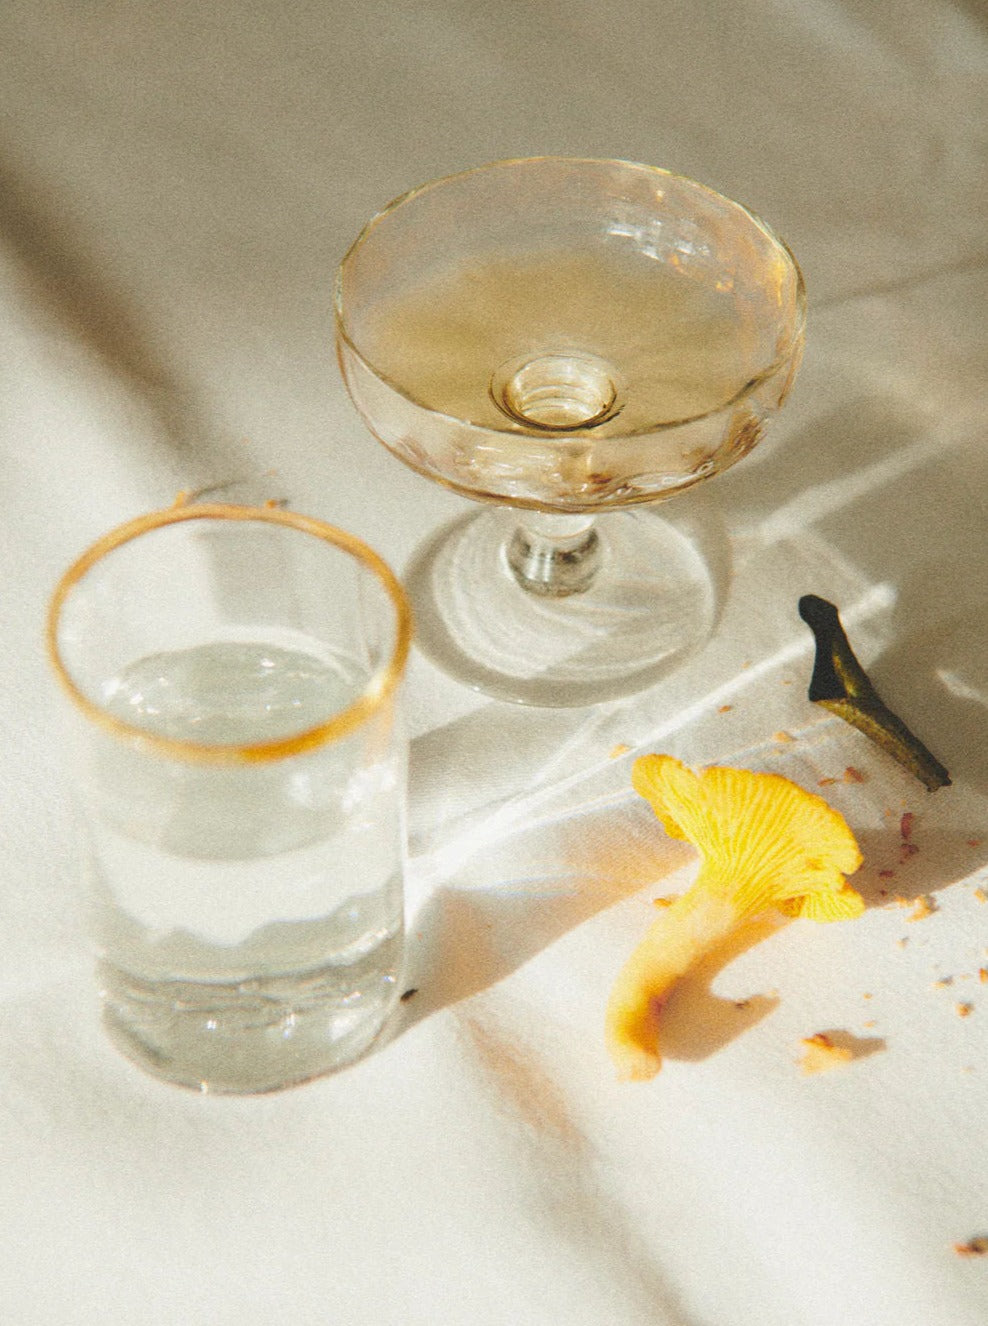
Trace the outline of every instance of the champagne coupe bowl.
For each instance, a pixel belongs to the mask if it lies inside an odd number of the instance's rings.
[[[393,201],[367,224],[340,264],[336,290],[336,350],[348,392],[369,429],[393,454],[423,476],[483,505],[432,538],[415,557],[408,577],[421,647],[446,671],[479,690],[524,704],[579,705],[637,692],[682,662],[712,631],[719,601],[714,572],[695,537],[651,508],[731,466],[753,448],[792,384],[804,342],[805,296],[799,268],[786,246],[750,211],[694,181],[661,169],[623,161],[543,157],[496,162],[429,183]]]

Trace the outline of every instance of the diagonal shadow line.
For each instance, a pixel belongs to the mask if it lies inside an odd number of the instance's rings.
[[[417,994],[404,1003],[391,1034],[403,1034],[419,1021],[497,984],[572,930],[644,887],[659,888],[662,880],[695,861],[695,851],[684,843],[664,838],[654,852],[641,853],[631,834],[623,841],[601,832],[610,815],[606,810],[575,825],[574,836],[556,843],[554,865],[547,871],[518,876],[507,862],[503,875],[495,858],[489,861],[493,881],[487,887],[461,886],[447,881],[432,889],[412,917],[409,930],[407,981]]]
[[[814,303],[814,311],[833,310],[864,299],[898,295],[929,284],[940,279],[982,270],[988,263],[988,253],[976,253],[894,279],[866,284],[826,296]]]
[[[613,1189],[610,1163],[605,1162],[579,1114],[572,1109],[566,1093],[539,1058],[497,1021],[465,1011],[460,1019],[460,1038],[467,1067],[479,1072],[502,1114],[519,1125],[518,1144],[523,1149],[524,1189],[538,1203],[538,1222],[553,1243],[568,1245],[597,1282],[619,1281],[624,1312],[633,1311],[635,1320],[650,1321],[659,1326],[700,1326],[687,1311],[673,1279],[663,1266],[662,1250],[651,1245],[635,1222],[632,1209]]]
[[[541,891],[534,880],[519,888],[491,889],[462,889],[440,886],[415,916],[409,939],[409,983],[417,995],[402,1009],[401,1032],[446,1007],[454,1006],[502,981],[563,936],[629,894],[636,885],[596,879],[570,880],[568,889],[553,888],[550,880]]]
[[[203,408],[195,399],[193,388],[168,364],[136,317],[126,298],[114,288],[110,274],[95,261],[55,198],[45,195],[44,187],[0,156],[0,234],[18,261],[21,271],[49,311],[75,339],[95,353],[107,368],[137,392],[153,413],[168,443],[190,453],[203,432]]]

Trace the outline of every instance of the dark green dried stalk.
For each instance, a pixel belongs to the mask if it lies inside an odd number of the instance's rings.
[[[950,784],[951,780],[947,771],[923,744],[882,701],[854,654],[840,621],[837,607],[814,594],[800,597],[798,605],[800,615],[812,630],[816,641],[816,658],[808,694],[810,700],[823,706],[859,730],[889,753],[931,791]]]

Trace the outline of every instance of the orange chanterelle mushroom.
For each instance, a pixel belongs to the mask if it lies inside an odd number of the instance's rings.
[[[771,910],[824,922],[859,916],[865,903],[844,878],[862,863],[859,848],[843,817],[822,799],[781,776],[721,767],[708,768],[697,774],[668,755],[648,755],[635,760],[631,780],[636,791],[649,801],[668,835],[692,842],[702,855],[694,884],[658,916],[617,977],[608,1005],[606,1021],[607,1044],[621,1079],[647,1079],[657,1074],[662,1061],[657,1044],[659,1016],[675,982],[702,956],[717,946],[739,925]]]

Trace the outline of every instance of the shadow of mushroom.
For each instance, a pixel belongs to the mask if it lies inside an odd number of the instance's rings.
[[[778,1007],[780,1000],[777,995],[760,993],[749,995],[742,999],[727,999],[714,994],[712,986],[722,971],[743,953],[759,944],[790,922],[783,918],[766,918],[743,927],[718,948],[707,955],[678,982],[663,1010],[662,1037],[664,1057],[677,1060],[701,1061],[717,1053],[760,1022]]]
[[[934,897],[957,883],[972,876],[988,862],[988,835],[982,828],[968,832],[930,827],[919,817],[919,826],[906,842],[898,830],[859,832],[858,839],[865,861],[854,877],[855,886],[869,908],[889,907],[897,902],[913,903],[926,896]]]

